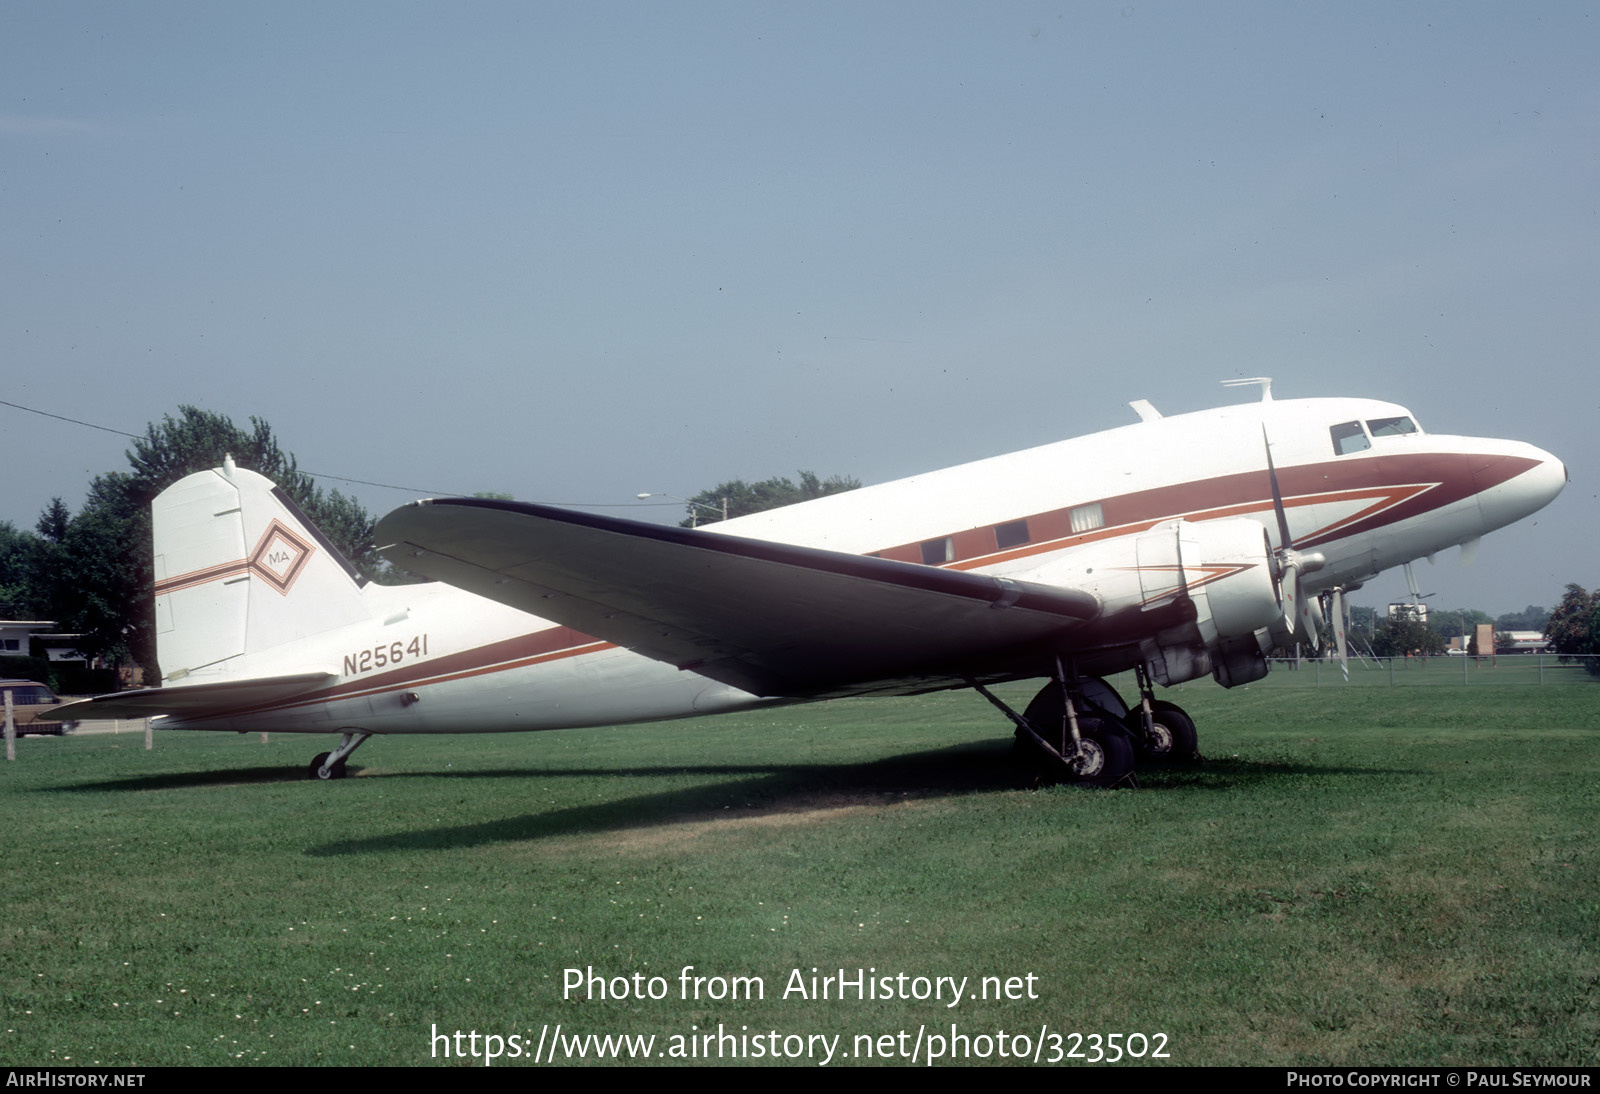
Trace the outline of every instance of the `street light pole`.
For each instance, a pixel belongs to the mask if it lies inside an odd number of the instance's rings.
[[[641,500],[653,497],[663,497],[682,502],[691,507],[691,514],[692,527],[698,528],[698,510],[703,509],[716,513],[720,511],[717,507],[677,496],[661,492],[645,492],[636,494],[636,498]],[[729,496],[725,495],[721,497],[720,519],[724,521],[728,519]]]

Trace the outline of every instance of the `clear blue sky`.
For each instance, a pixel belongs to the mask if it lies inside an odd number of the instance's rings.
[[[1420,568],[1438,603],[1502,611],[1557,601],[1565,581],[1598,584],[1600,404],[1600,9],[1591,4],[289,3],[8,3],[0,10],[0,398],[133,432],[182,403],[268,421],[307,469],[442,492],[508,491],[525,500],[626,505],[640,490],[690,494],[727,477],[760,478],[804,468],[876,481],[1133,421],[1125,402],[1146,397],[1169,414],[1235,400],[1216,381],[1267,373],[1280,397],[1351,394],[1405,402],[1429,430],[1530,439],[1566,459],[1574,483],[1545,514],[1485,541],[1477,566]],[[28,527],[54,494],[76,508],[90,476],[123,467],[126,439],[0,407],[0,517]],[[377,514],[409,499],[405,492],[356,488]],[[1357,601],[1382,603],[1404,589],[1400,578],[1375,582]]]

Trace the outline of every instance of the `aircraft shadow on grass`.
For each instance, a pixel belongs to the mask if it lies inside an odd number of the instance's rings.
[[[380,774],[353,765],[348,773],[361,779],[494,779],[549,780],[582,777],[632,778],[693,775],[724,776],[745,774],[755,777],[750,784],[768,787],[765,791],[740,789],[744,784],[714,784],[686,789],[681,793],[701,796],[700,809],[720,808],[730,799],[770,798],[775,790],[815,794],[829,789],[887,800],[893,796],[934,796],[1031,785],[1033,776],[1010,762],[1008,747],[1001,742],[983,742],[863,764],[696,764],[635,767],[486,768],[475,770],[454,767],[446,771],[387,771]],[[42,792],[91,792],[168,790],[273,783],[307,784],[303,767],[256,766],[145,775],[40,788]]]
[[[406,850],[450,850],[504,843],[650,829],[685,823],[748,820],[786,814],[798,816],[850,807],[881,808],[945,797],[1027,789],[1037,786],[1037,773],[1013,760],[1008,744],[988,743],[929,751],[862,765],[691,766],[636,769],[571,769],[559,771],[483,771],[471,777],[617,777],[749,773],[752,778],[671,790],[469,824],[441,825],[361,839],[342,840],[307,850],[314,857],[331,857]],[[1382,775],[1378,770],[1231,759],[1185,772],[1156,772],[1148,777],[1145,786],[1227,791],[1248,782],[1283,776]],[[426,773],[399,777],[437,777]]]
[[[857,764],[696,764],[625,767],[452,768],[447,771],[377,771],[351,766],[350,775],[363,779],[492,779],[551,780],[584,777],[751,776],[746,782],[710,784],[603,805],[524,818],[539,821],[542,835],[561,835],[713,818],[712,812],[733,808],[760,813],[801,812],[850,804],[878,805],[959,794],[1038,788],[1050,785],[1032,765],[1017,760],[1008,741],[996,740],[962,744]],[[1140,785],[1147,789],[1225,790],[1270,777],[1404,774],[1398,770],[1325,765],[1268,758],[1234,756],[1208,760],[1193,769],[1142,771]],[[283,783],[306,784],[303,767],[257,766],[153,774],[44,787],[39,792],[136,792]],[[599,819],[607,811],[619,814],[611,820]],[[566,822],[551,822],[547,818],[565,815]],[[490,839],[467,839],[465,843],[494,842]]]
[[[1006,741],[951,746],[863,764],[711,764],[635,767],[452,769],[446,776],[434,771],[372,773],[352,767],[351,774],[363,779],[493,779],[552,780],[581,777],[751,776],[743,781],[714,783],[465,826],[446,826],[324,846],[309,853],[329,855],[429,847],[448,848],[651,827],[688,822],[789,813],[798,814],[850,806],[882,807],[931,798],[1042,787],[1036,769],[1016,762]],[[1404,773],[1391,770],[1227,757],[1190,770],[1145,772],[1143,788],[1221,791],[1279,776],[1371,776]],[[146,775],[41,788],[40,792],[138,792],[285,783],[308,785],[301,767],[259,766]]]
[[[550,780],[579,777],[750,776],[739,781],[710,783],[468,824],[446,824],[310,847],[305,852],[314,857],[340,857],[397,851],[450,850],[499,844],[664,828],[679,824],[749,820],[784,815],[797,816],[847,808],[883,809],[922,800],[1036,788],[1037,772],[1014,761],[1007,744],[996,742],[927,751],[866,764],[814,765],[692,765],[631,768],[492,769],[450,772],[449,778]],[[1143,784],[1148,789],[1227,791],[1279,777],[1383,776],[1399,771],[1229,758],[1189,770],[1148,773]],[[308,786],[299,767],[261,767],[163,774],[54,787],[69,792],[137,792],[284,783]],[[365,777],[379,779],[439,779],[435,772],[399,772]]]

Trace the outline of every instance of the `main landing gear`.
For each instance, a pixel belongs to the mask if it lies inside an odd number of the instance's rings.
[[[343,779],[346,775],[346,760],[372,734],[358,731],[346,731],[338,748],[331,752],[324,752],[315,757],[309,766],[308,773],[310,778],[322,780]]]
[[[1135,770],[1194,766],[1200,763],[1195,722],[1176,704],[1152,698],[1149,679],[1141,667],[1135,670],[1140,692],[1139,704],[1131,709],[1110,685],[1098,677],[1070,677],[1059,669],[1053,679],[1035,696],[1021,716],[976,681],[975,689],[1016,723],[1016,753],[1054,778],[1087,786],[1138,786]]]

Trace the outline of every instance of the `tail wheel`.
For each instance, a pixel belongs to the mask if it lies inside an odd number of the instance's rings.
[[[324,780],[343,779],[346,774],[345,763],[342,759],[324,770],[324,766],[331,753],[325,752],[316,756],[311,763],[308,770],[310,778],[317,780]]]
[[[1163,767],[1172,768],[1193,766],[1200,761],[1196,725],[1181,708],[1169,702],[1156,700],[1151,703],[1151,732],[1147,735],[1144,731],[1141,711],[1135,708],[1128,713],[1125,724],[1134,741],[1139,765],[1146,767]]]
[[[1066,781],[1095,786],[1114,786],[1129,778],[1134,769],[1133,746],[1123,726],[1119,723],[1090,716],[1079,716],[1078,723],[1080,741],[1075,752],[1069,739],[1061,758],[1043,752],[1030,738],[1019,732],[1018,741],[1019,751]],[[1062,738],[1061,727],[1065,709],[1060,686],[1052,683],[1039,692],[1024,713],[1024,717],[1040,736],[1053,744]]]

